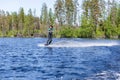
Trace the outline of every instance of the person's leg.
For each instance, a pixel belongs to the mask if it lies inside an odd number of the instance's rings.
[[[49,40],[48,38],[46,45],[50,44],[49,43]]]
[[[48,32],[48,39],[45,45],[48,45],[49,44],[50,34]]]
[[[48,44],[51,44],[52,40],[51,41],[50,39]]]
[[[48,39],[46,45],[49,45],[52,41],[52,33],[49,33],[48,35]]]
[[[49,38],[49,43],[47,44],[51,44],[52,40],[52,33],[50,33]]]
[[[52,33],[49,33],[49,38],[47,44],[51,44],[52,40]]]

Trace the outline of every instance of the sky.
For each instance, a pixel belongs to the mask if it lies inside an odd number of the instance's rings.
[[[0,10],[8,11],[11,12],[15,12],[13,11],[18,12],[21,6],[22,7],[23,7],[26,14],[27,14],[28,11],[31,7],[32,11],[36,10],[36,16],[40,16],[42,5],[44,3],[46,3],[49,10],[49,8],[52,8],[53,12],[54,10],[54,5],[56,0],[0,0]],[[78,0],[79,4],[81,5],[81,4],[83,0]],[[120,0],[118,0],[116,1],[120,1]],[[80,7],[79,10],[81,10]]]
[[[53,12],[54,10],[53,11],[54,7],[53,9],[56,0],[0,0],[0,10],[2,10],[10,12],[15,12],[13,11],[18,12],[21,6],[22,7],[23,7],[26,14],[27,14],[28,11],[31,7],[32,11],[36,10],[36,16],[40,16],[42,5],[44,3],[46,3],[48,7],[49,8],[47,9],[52,8]],[[78,0],[79,2],[83,0]]]
[[[36,15],[39,16],[41,11],[42,5],[44,3],[46,3],[48,7],[48,8],[52,8],[52,10],[56,0],[0,0],[0,10],[8,11],[11,12],[15,12],[13,11],[18,12],[21,6],[22,7],[23,7],[26,14],[27,14],[28,10],[31,8],[33,12],[35,8],[36,12]]]

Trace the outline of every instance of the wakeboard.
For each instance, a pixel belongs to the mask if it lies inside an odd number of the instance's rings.
[[[45,47],[47,47],[51,44],[44,44]]]

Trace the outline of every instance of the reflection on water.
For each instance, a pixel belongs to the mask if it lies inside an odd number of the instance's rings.
[[[42,43],[46,41],[46,39],[36,38],[1,38],[0,41],[0,79],[3,80],[119,80],[120,78],[120,47],[119,45],[115,46],[103,46],[75,47],[38,47],[37,44]],[[92,44],[92,40],[87,40],[88,39],[81,40],[83,39],[77,39],[78,42],[85,44],[84,42],[87,41],[87,42],[90,41]],[[100,40],[101,41],[105,43],[110,41],[108,40]],[[112,40],[112,42],[119,43],[120,41],[114,40]],[[98,41],[99,44],[99,40],[94,40],[93,39],[93,43]],[[61,41],[59,39],[55,39],[55,41]],[[76,39],[73,39],[73,41],[76,41]]]

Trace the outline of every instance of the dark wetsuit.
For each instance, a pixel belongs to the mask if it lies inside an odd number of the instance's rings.
[[[48,39],[46,45],[48,45],[52,42],[52,38],[53,34],[52,36],[53,30],[53,28],[49,28],[48,31]]]

